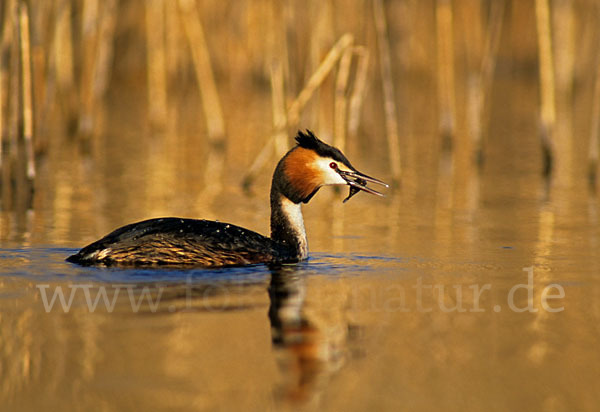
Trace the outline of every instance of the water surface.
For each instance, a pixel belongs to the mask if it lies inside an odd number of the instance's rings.
[[[308,261],[274,270],[261,265],[246,268],[181,270],[82,268],[63,261],[76,248],[36,245],[14,247],[14,239],[0,252],[2,402],[12,410],[58,409],[68,403],[78,410],[153,409],[226,410],[243,404],[248,411],[300,406],[333,410],[395,409],[432,410],[443,404],[452,410],[480,410],[492,406],[496,410],[593,410],[597,404],[598,356],[598,247],[597,209],[593,198],[572,202],[569,197],[546,200],[535,195],[506,195],[499,184],[488,194],[495,201],[472,210],[426,210],[399,199],[397,193],[383,200],[359,196],[344,206],[343,221],[330,220],[331,210],[342,210],[337,204],[305,207],[312,254]],[[340,204],[342,196],[328,191],[320,196]],[[51,306],[52,295],[59,290],[65,295],[66,308],[57,297]],[[533,274],[531,297],[526,288],[529,271]],[[513,293],[512,308],[508,299],[512,287],[524,285]],[[388,225],[396,219],[398,227]]]
[[[210,149],[197,95],[170,95],[172,105],[164,131],[152,128],[146,112],[146,94],[135,92],[145,77],[131,69],[128,78],[114,80],[90,141],[68,136],[65,118],[47,126],[49,149],[39,160],[32,207],[26,210],[4,207],[0,216],[0,409],[9,411],[67,410],[280,410],[300,408],[321,410],[592,411],[600,404],[600,283],[600,220],[597,197],[581,176],[542,178],[536,70],[504,63],[494,81],[483,163],[479,168],[460,144],[445,152],[437,128],[435,79],[417,71],[400,78],[402,178],[381,199],[361,193],[342,205],[346,192],[323,188],[304,209],[311,259],[275,270],[262,266],[212,270],[185,270],[82,268],[63,261],[70,254],[119,226],[152,217],[169,216],[217,219],[268,234],[268,182],[277,159],[270,159],[249,193],[241,188],[242,177],[268,138],[272,123],[268,82],[253,84],[245,77],[221,85],[228,135],[225,150]],[[366,105],[358,138],[348,141],[345,152],[358,170],[390,182],[391,174],[380,104]],[[313,128],[325,138],[332,136],[329,122],[318,122],[310,106],[305,112],[301,127]],[[575,121],[571,132],[577,134],[586,128]],[[368,92],[379,103],[379,85]],[[324,93],[321,109],[331,108]],[[417,56],[421,49],[417,43],[410,47]],[[194,89],[182,80],[179,88]]]

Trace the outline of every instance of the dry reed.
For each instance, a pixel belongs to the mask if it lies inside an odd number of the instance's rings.
[[[249,168],[242,182],[243,186],[247,189],[251,186],[257,173],[259,172],[272,155],[274,142],[279,131],[283,130],[287,127],[295,127],[299,122],[301,113],[303,109],[315,92],[335,66],[347,48],[351,47],[354,40],[352,35],[348,34],[344,34],[330,50],[315,72],[311,76],[305,86],[292,103],[287,111],[287,123],[276,124],[274,131],[257,156]]]
[[[3,164],[3,156],[4,134],[4,97],[5,89],[4,82],[5,76],[4,71],[1,66],[3,62],[0,59],[0,171],[2,170]],[[1,183],[1,177],[0,180]]]
[[[35,177],[35,166],[33,146],[33,101],[31,59],[30,44],[30,36],[29,13],[26,3],[20,3],[19,10],[21,63],[21,82],[22,104],[23,134],[26,156],[26,177],[32,182]]]
[[[9,107],[10,86],[11,82],[10,73],[9,61],[7,61],[11,47],[11,25],[9,19],[4,17],[5,21],[3,22],[0,40],[0,186],[2,190],[1,196],[2,202],[2,207],[6,208],[6,199],[8,198],[9,182],[9,177],[8,173],[10,166],[5,160],[5,154],[4,147],[9,145],[8,141],[10,130]],[[7,8],[4,13],[8,14]]]
[[[386,133],[388,144],[392,177],[397,184],[400,180],[401,176],[401,163],[399,137],[396,105],[391,64],[390,50],[387,32],[387,25],[382,0],[373,0],[373,5],[378,47],[384,99],[384,108],[386,124]]]
[[[2,209],[15,209],[22,211],[29,209],[32,202],[33,180],[35,176],[35,168],[33,148],[33,107],[31,57],[30,21],[27,7],[25,3],[12,0],[6,4],[0,51],[0,65],[2,73],[0,74],[1,92],[0,114],[2,118],[0,130],[1,140],[0,144],[8,148],[8,153],[0,149],[1,163]]]
[[[360,114],[365,94],[369,63],[369,51],[365,47],[359,46],[355,46],[353,50],[357,57],[357,65],[354,85],[350,99],[349,105],[348,124],[348,135],[350,139],[354,138],[357,134],[360,121]]]
[[[479,85],[481,92],[479,112],[479,131],[476,135],[476,154],[479,161],[483,159],[483,147],[484,143],[482,130],[488,126],[490,114],[490,97],[491,91],[502,31],[506,6],[506,0],[497,0],[490,3],[489,23],[484,42],[480,73],[481,80]]]
[[[197,2],[191,0],[178,0],[180,15],[191,52],[196,73],[198,85],[202,100],[208,132],[208,136],[213,146],[222,147],[224,143],[225,133],[225,126],[217,86],[214,78],[210,56],[204,35],[204,30],[200,19]]]
[[[600,144],[600,53],[598,53],[595,60],[596,64],[594,83],[594,89],[592,99],[589,150],[588,162],[589,160],[588,173],[590,183],[593,189],[600,191],[600,178],[599,180],[600,166],[599,160]],[[596,36],[600,41],[600,30]]]
[[[95,112],[106,92],[108,86],[110,75],[110,70],[113,62],[114,36],[117,14],[117,0],[103,0],[100,4],[100,13],[98,25],[98,33],[96,37],[95,51],[91,68],[91,88],[88,100],[84,102],[85,113],[80,117],[80,132],[91,133],[95,129],[94,124],[96,115]],[[89,129],[82,128],[81,117],[85,120],[84,127],[89,125]]]
[[[7,110],[8,92],[8,88],[6,84],[9,78],[8,74],[7,65],[4,58],[5,52],[9,48],[8,33],[9,23],[4,23],[0,32],[0,172],[2,171],[3,167],[4,142],[6,133],[5,129],[6,127],[5,114]],[[2,179],[0,175],[0,183]]]
[[[273,132],[274,136],[275,152],[279,157],[287,151],[287,132],[284,127],[278,127],[278,125],[287,125],[286,97],[286,73],[289,74],[287,41],[285,41],[285,24],[283,16],[283,7],[276,2],[272,2],[267,9],[268,13],[267,20],[269,24],[269,29],[267,32],[267,47],[268,57],[266,60],[269,67],[271,94]]]
[[[287,124],[287,116],[285,108],[285,93],[283,68],[281,64],[274,62],[271,66],[271,85],[272,107],[274,131],[275,150],[280,157],[287,149],[287,136],[283,127],[277,129],[277,125]]]
[[[353,48],[348,47],[344,52],[341,58],[338,71],[335,88],[335,117],[334,124],[335,130],[333,144],[343,151],[345,150],[346,140],[348,101],[347,90],[351,64],[352,60]]]
[[[172,79],[176,77],[177,72],[184,64],[187,57],[184,48],[180,45],[185,43],[185,35],[180,28],[181,22],[179,15],[179,7],[177,2],[172,0],[164,2],[165,20],[164,26],[165,34],[165,54],[167,75],[167,79]]]
[[[79,79],[75,79],[79,92],[77,110],[77,131],[80,137],[87,138],[94,127],[93,123],[93,119],[91,111],[94,104],[92,95],[94,66],[96,61],[96,49],[98,41],[98,23],[100,12],[100,0],[89,0],[83,3],[81,21],[81,47],[77,50],[83,55],[79,72]]]
[[[347,48],[353,46],[354,38],[351,34],[347,33],[342,36],[330,50],[317,69],[312,75],[302,90],[290,106],[288,110],[288,121],[290,126],[293,127],[298,124],[302,110],[319,87],[335,66]],[[278,127],[284,127],[284,125],[278,125]]]
[[[455,134],[456,122],[454,57],[453,14],[450,0],[436,0],[436,31],[437,53],[437,67],[439,110],[439,123],[440,133],[447,144]]]
[[[165,7],[164,0],[150,0],[145,4],[146,8],[147,74],[148,102],[150,120],[154,126],[164,127],[167,119],[167,78],[165,32],[165,26],[164,15]]]
[[[9,58],[9,99],[8,103],[9,113],[8,121],[9,135],[8,142],[9,146],[8,153],[8,163],[5,167],[4,191],[3,206],[7,209],[12,209],[15,205],[18,194],[12,190],[13,187],[19,190],[23,188],[23,181],[19,179],[17,166],[18,162],[18,148],[20,117],[21,113],[19,111],[20,101],[20,97],[19,42],[19,30],[18,26],[19,22],[17,2],[14,0],[8,4],[11,23],[10,27],[11,39],[11,44]]]
[[[548,0],[536,0],[535,4],[539,62],[540,94],[540,110],[541,142],[544,159],[544,174],[548,175],[552,169],[554,151],[552,134],[553,135],[556,117],[555,95],[554,62],[552,47],[552,38],[549,5]]]
[[[467,117],[477,153],[481,154],[492,109],[490,96],[498,59],[508,59],[500,45],[503,26],[510,27],[512,15],[505,16],[507,0],[475,1],[476,9],[466,13],[480,19],[470,35],[477,42],[456,43],[453,35],[463,29],[454,23],[453,10],[462,6],[450,0],[430,2],[404,2],[400,5],[376,0],[357,3],[374,11],[340,20],[338,3],[300,5],[274,2],[248,3],[248,10],[224,12],[220,2],[146,0],[144,13],[122,15],[123,8],[134,8],[128,1],[106,0],[40,2],[20,0],[6,0],[1,7],[0,76],[0,161],[4,194],[16,187],[23,194],[36,173],[35,157],[41,131],[57,113],[84,137],[99,129],[97,119],[112,72],[116,45],[120,46],[138,37],[125,34],[138,29],[146,46],[146,65],[149,119],[161,127],[169,117],[170,82],[189,68],[195,75],[208,135],[206,181],[212,185],[221,179],[227,125],[221,103],[228,90],[215,80],[215,67],[232,72],[223,75],[232,82],[250,82],[257,76],[270,80],[272,126],[265,126],[271,134],[248,171],[246,182],[251,182],[271,157],[287,150],[288,130],[298,127],[302,117],[319,120],[319,127],[328,130],[333,117],[334,144],[342,148],[358,133],[364,98],[375,107],[380,94],[365,95],[370,82],[381,82],[384,110],[383,114],[392,178],[399,181],[402,173],[399,120],[419,119],[417,103],[408,105],[398,112],[393,67],[401,71],[408,88],[413,78],[436,79],[439,130],[445,138],[463,139],[455,132],[462,107],[456,107],[456,94],[467,93]],[[578,165],[562,161],[566,150],[589,149],[590,175],[598,169],[600,119],[600,71],[595,67],[585,72],[571,44],[588,2],[553,2],[538,0],[520,8],[529,19],[535,15],[540,100],[539,105],[540,130],[545,172],[549,173],[554,161],[571,169]],[[595,76],[591,100],[590,145],[577,143],[574,103],[580,97],[572,84],[582,84],[577,76]],[[201,16],[213,16],[217,10],[228,24],[206,38]],[[415,16],[427,29],[413,27],[409,34],[403,25],[386,26],[401,15]],[[467,66],[467,85],[455,84],[455,79],[462,79],[460,56],[475,57]],[[379,71],[375,79],[369,79],[369,56],[376,49]],[[320,47],[345,32],[324,57]],[[223,35],[238,30],[241,38],[222,42]],[[320,116],[307,116],[306,109],[312,99],[312,107]],[[14,196],[3,195],[3,207],[8,207]],[[302,24],[319,13],[312,27]],[[305,82],[301,81],[307,64],[310,68]],[[57,139],[47,144],[59,147],[63,142]],[[437,147],[432,149],[431,159],[438,159]],[[404,54],[391,48],[401,43]],[[395,55],[410,62],[397,64]],[[247,64],[231,68],[231,61]],[[481,17],[481,10],[488,10],[487,19]],[[433,96],[417,96],[429,101]],[[414,40],[422,34],[430,37]]]
[[[73,124],[78,112],[77,94],[75,84],[75,79],[73,33],[71,18],[72,10],[72,2],[64,0],[56,10],[56,22],[54,29],[52,45],[52,49],[49,55],[49,64],[53,80],[56,84],[56,89],[57,99],[66,118],[72,132],[74,128]]]

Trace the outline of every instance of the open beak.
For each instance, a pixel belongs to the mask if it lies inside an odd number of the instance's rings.
[[[350,192],[348,196],[344,201],[345,202],[350,199],[353,195],[357,193],[361,190],[371,194],[380,196],[384,196],[383,194],[366,186],[368,182],[374,183],[385,187],[389,187],[389,185],[380,180],[371,177],[355,170],[353,171],[344,171],[339,169],[337,170],[340,175],[347,183],[350,187]]]

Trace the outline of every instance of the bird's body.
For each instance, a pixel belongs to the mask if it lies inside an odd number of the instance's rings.
[[[264,263],[293,261],[293,254],[269,238],[247,229],[230,224],[215,221],[177,218],[158,218],[131,224],[120,228],[82,249],[76,254],[67,259],[71,262],[86,265],[102,264],[108,266],[116,265],[129,266],[188,265],[195,266],[234,266]]]
[[[340,151],[324,143],[308,131],[308,135],[300,132],[296,139],[298,144],[282,158],[274,172],[271,189],[271,238],[267,237],[253,231],[231,224],[214,221],[177,218],[162,218],[146,220],[121,227],[69,257],[68,261],[83,265],[126,266],[193,266],[212,267],[237,266],[261,263],[267,264],[296,262],[308,257],[308,245],[300,205],[308,202],[321,186],[332,184],[350,184],[352,196],[357,190],[380,194],[365,186],[367,181],[383,184],[379,181],[362,174],[354,169]]]

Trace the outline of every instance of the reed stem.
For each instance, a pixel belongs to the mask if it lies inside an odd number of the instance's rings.
[[[590,183],[595,190],[600,191],[600,181],[598,173],[600,172],[599,154],[600,150],[600,67],[600,53],[597,51],[596,58],[594,88],[592,99],[590,136],[589,147],[589,155],[588,160],[589,164],[588,175]],[[596,37],[600,40],[600,31]]]
[[[79,100],[77,103],[77,130],[78,136],[84,139],[89,138],[91,133],[94,128],[94,120],[92,115],[93,105],[93,76],[98,40],[98,25],[100,5],[100,0],[88,0],[83,3],[82,8],[81,37],[79,42],[75,44],[75,51],[81,53],[81,63],[79,73],[78,85],[76,89],[79,93]]]
[[[207,125],[209,139],[214,146],[222,147],[224,143],[225,133],[225,125],[219,97],[218,89],[214,77],[209,50],[205,39],[204,32],[200,18],[197,3],[193,0],[179,0],[179,9],[184,29],[192,55],[193,60]]]
[[[368,71],[369,63],[369,51],[365,47],[359,46],[354,46],[354,52],[357,56],[357,66],[353,89],[350,99],[348,121],[348,136],[350,139],[354,138],[357,134],[360,121],[360,114],[365,94]]]
[[[401,163],[398,126],[394,87],[392,74],[389,42],[387,32],[387,25],[382,0],[373,0],[374,17],[377,34],[377,40],[379,52],[380,68],[381,72],[384,101],[384,108],[386,124],[386,132],[393,181],[399,182],[401,177]]]
[[[275,150],[278,156],[283,155],[287,149],[287,138],[284,127],[278,128],[276,125],[287,124],[287,119],[285,107],[284,77],[282,64],[274,61],[271,66],[271,83],[272,109],[274,130],[275,142]]]
[[[539,66],[540,88],[540,102],[541,143],[542,147],[544,164],[543,169],[544,175],[549,175],[552,170],[553,159],[554,155],[553,136],[556,118],[555,91],[554,60],[553,56],[549,5],[548,0],[536,0],[535,3]]]
[[[3,166],[4,165],[3,160],[5,135],[7,134],[5,129],[6,125],[5,116],[7,112],[8,104],[8,90],[7,83],[9,78],[8,73],[8,62],[4,59],[10,46],[8,42],[9,30],[9,23],[7,18],[5,17],[2,23],[2,29],[0,32],[0,182],[2,182],[1,178]]]
[[[438,92],[440,116],[439,124],[440,132],[446,146],[449,146],[451,139],[455,136],[456,120],[456,108],[455,104],[456,100],[455,90],[454,55],[453,17],[452,6],[450,0],[437,0],[436,5],[436,24],[437,60]]]
[[[9,79],[10,83],[9,98],[9,108],[10,118],[9,131],[10,139],[9,143],[10,165],[9,167],[11,176],[14,180],[14,172],[18,156],[18,143],[20,131],[21,116],[22,114],[19,109],[21,101],[20,84],[20,73],[19,62],[20,58],[19,41],[19,16],[17,0],[12,0],[8,8],[12,20],[11,29],[11,33],[10,62],[10,66]]]
[[[481,89],[480,124],[481,131],[486,129],[489,123],[490,113],[490,97],[493,80],[498,54],[506,6],[506,0],[496,0],[490,3],[490,12],[489,23],[484,42],[483,53],[481,64],[481,78],[480,85]],[[484,137],[482,131],[476,137],[476,152],[477,158],[481,161],[483,158],[483,153]]]
[[[57,94],[63,97],[62,104],[62,110],[70,123],[71,133],[74,128],[73,122],[76,118],[77,106],[74,75],[75,75],[74,64],[73,35],[72,24],[71,20],[72,8],[71,1],[63,1],[57,9],[57,14],[54,32],[53,47],[50,58],[52,67],[50,68],[53,72],[57,87]]]
[[[335,65],[341,57],[345,50],[353,44],[354,39],[351,34],[347,33],[342,36],[330,50],[322,62],[309,79],[305,86],[290,106],[288,110],[288,117],[289,125],[293,127],[299,122],[301,113],[303,109],[313,95],[315,91],[322,83],[335,66]],[[285,125],[278,125],[278,127],[285,127]]]
[[[353,52],[353,48],[348,47],[344,52],[340,60],[335,89],[335,119],[334,124],[335,130],[333,144],[338,148],[343,151],[345,150],[348,107],[348,99],[347,92],[349,75]]]
[[[278,131],[285,130],[288,126],[293,127],[299,122],[301,112],[316,90],[322,83],[331,71],[346,49],[351,46],[354,40],[351,34],[345,33],[330,50],[318,68],[311,76],[303,89],[292,103],[287,112],[287,123],[282,119],[282,123],[276,124],[273,132],[249,168],[243,180],[242,186],[247,189],[251,186],[256,175],[270,158]]]
[[[117,0],[103,0],[102,5],[103,11],[100,23],[97,49],[93,74],[93,82],[92,97],[95,102],[99,101],[105,94],[108,87],[113,60],[114,52],[114,40],[116,21],[118,13],[118,4]]]
[[[33,104],[32,79],[30,43],[30,35],[29,12],[26,4],[23,2],[19,4],[19,16],[21,63],[21,82],[22,101],[23,137],[25,146],[26,160],[26,176],[31,182],[35,177],[35,163],[33,145]]]
[[[164,15],[165,7],[164,0],[150,0],[145,3],[146,12],[147,78],[149,115],[151,123],[155,126],[164,127],[167,119],[167,102],[166,63],[165,26]]]

